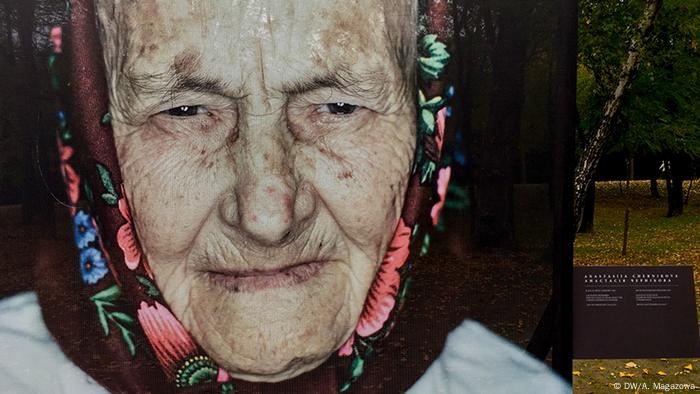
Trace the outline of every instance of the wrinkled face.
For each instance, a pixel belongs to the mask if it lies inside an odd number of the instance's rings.
[[[98,2],[110,91],[111,114],[121,168],[139,239],[166,301],[204,350],[236,377],[257,381],[281,381],[318,366],[343,344],[354,329],[368,291],[398,221],[412,161],[415,139],[413,100],[388,38],[386,12],[381,0],[335,1],[236,1],[228,2],[150,1],[116,5],[106,0]]]

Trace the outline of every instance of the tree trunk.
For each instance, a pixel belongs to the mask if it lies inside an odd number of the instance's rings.
[[[473,24],[474,15],[468,14],[467,5],[463,8],[452,6],[455,32],[459,32],[463,27],[465,32],[464,36],[456,33],[453,39],[454,45],[453,56],[450,62],[452,74],[450,80],[455,88],[455,94],[450,100],[450,104],[453,108],[452,115],[448,120],[451,130],[455,130],[450,135],[454,140],[453,148],[455,152],[459,152],[465,156],[465,165],[458,165],[452,166],[452,178],[454,183],[458,185],[467,185],[469,198],[472,199],[474,195],[473,166],[470,162],[474,156],[472,140],[472,122],[473,90],[472,86],[477,57],[474,47],[475,35],[470,28]],[[472,245],[472,213],[470,208],[469,212],[461,211],[459,220],[466,224],[462,228],[461,236],[462,250],[469,250]]]
[[[594,223],[595,201],[595,190],[596,192],[595,182],[592,182],[588,190],[586,195],[585,204],[583,209],[581,223],[578,232],[581,233],[589,233],[593,232]]]
[[[683,166],[686,164],[684,158],[678,155],[674,155],[670,161],[666,161],[666,190],[668,193],[668,211],[666,214],[667,217],[679,216],[683,214],[683,180],[686,168]]]
[[[521,112],[524,90],[524,66],[526,51],[526,38],[523,10],[511,3],[503,5],[498,16],[498,32],[492,59],[494,84],[491,96],[488,121],[486,132],[482,133],[479,143],[479,152],[475,182],[474,242],[476,247],[497,247],[512,248],[515,243],[513,219],[513,185],[515,181],[518,162],[517,147],[521,121]]]
[[[672,177],[667,187],[668,193],[668,206],[667,217],[680,216],[683,212],[683,178]]]
[[[634,180],[634,157],[631,155],[629,155],[626,160],[626,186],[629,186],[630,182],[630,181]]]
[[[37,179],[34,164],[34,147],[37,140],[38,96],[38,83],[37,68],[35,63],[33,38],[34,30],[34,12],[36,4],[34,0],[24,0],[16,3],[17,11],[17,32],[19,44],[18,58],[19,74],[19,83],[22,99],[18,102],[16,107],[19,123],[22,127],[20,141],[22,148],[22,162],[23,176],[22,205],[24,223],[30,223],[39,207],[39,194],[42,189],[38,187],[41,181]]]
[[[658,188],[658,184],[657,179],[654,177],[650,179],[650,193],[652,198],[660,198],[660,196]]]
[[[677,162],[666,161],[666,178],[667,198],[668,204],[667,217],[681,216],[683,212],[683,178],[681,169],[676,166]],[[673,164],[674,168],[671,167]]]
[[[472,108],[473,94],[472,84],[475,66],[474,34],[467,28],[472,25],[471,19],[466,16],[467,10],[461,10],[457,7],[453,7],[453,15],[456,32],[465,27],[466,32],[464,37],[455,33],[453,56],[450,61],[451,73],[450,83],[455,87],[455,95],[451,98],[449,103],[453,110],[452,115],[449,119],[451,129],[457,132],[450,135],[455,151],[459,150],[469,158],[474,157],[470,150],[472,137],[471,129],[472,125]],[[456,182],[472,184],[471,166],[452,166],[452,177]],[[461,139],[458,145],[457,139]],[[456,136],[459,132],[461,137]],[[450,142],[446,141],[445,146]]]
[[[640,52],[650,31],[654,20],[662,4],[662,0],[646,0],[645,10],[639,22],[637,29],[630,42],[626,60],[622,63],[617,85],[605,104],[602,117],[587,143],[576,166],[574,182],[575,186],[574,213],[575,219],[574,223],[578,223],[582,210],[587,190],[593,179],[605,145],[613,134],[612,125],[618,115],[624,94],[629,90],[634,72],[639,64]]]
[[[12,11],[12,7],[9,0],[3,0],[3,5],[5,20],[5,38],[7,46],[7,51],[5,55],[9,64],[14,65],[15,61],[13,42],[12,25],[12,20],[11,15]]]

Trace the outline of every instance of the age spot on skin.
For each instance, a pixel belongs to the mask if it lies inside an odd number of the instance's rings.
[[[140,57],[149,56],[160,48],[159,47],[156,43],[152,43],[147,45],[143,43],[140,47],[138,52]]]
[[[191,49],[188,49],[178,54],[174,59],[173,63],[173,67],[176,73],[185,75],[192,74],[200,68],[200,58],[199,51]]]
[[[346,179],[352,179],[353,177],[353,172],[348,170],[346,170],[339,174],[338,174],[337,178],[341,180]]]

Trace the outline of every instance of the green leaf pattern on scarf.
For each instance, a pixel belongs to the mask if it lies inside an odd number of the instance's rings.
[[[419,44],[420,53],[424,56],[420,56],[418,60],[419,70],[421,77],[426,80],[437,80],[444,70],[449,61],[450,56],[446,49],[447,48],[445,44],[439,41],[436,34],[428,34],[423,37]]]
[[[116,311],[111,311],[106,308],[113,308],[117,306],[116,303],[121,295],[121,289],[115,284],[97,293],[90,298],[97,308],[98,318],[105,336],[109,336],[110,328],[108,322],[112,322],[119,331],[132,356],[136,355],[135,354],[134,332],[130,329],[135,323],[135,319],[124,312]]]
[[[148,279],[146,277],[139,275],[135,276],[139,282],[140,283],[145,287],[146,292],[149,296],[154,298],[159,297],[160,297],[160,293],[156,286]]]
[[[436,96],[430,99],[426,99],[425,94],[420,88],[418,91],[418,130],[414,166],[412,172],[420,171],[420,181],[422,185],[431,181],[433,174],[437,167],[436,161],[426,155],[425,150],[425,144],[428,143],[427,139],[435,139],[436,115],[439,110],[444,106],[446,100],[441,96]]]
[[[118,196],[111,179],[111,175],[108,169],[103,165],[97,162],[97,168],[103,185],[108,192],[101,194],[103,201],[109,205],[117,205],[118,201]]]

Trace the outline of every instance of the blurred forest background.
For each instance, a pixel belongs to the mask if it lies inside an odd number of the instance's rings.
[[[62,1],[24,0],[3,0],[0,4],[0,30],[2,34],[0,41],[0,119],[0,205],[23,204],[23,222],[48,221],[54,201],[47,192],[39,168],[46,173],[44,179],[55,183],[59,180],[57,151],[54,144],[56,124],[56,97],[51,88],[47,65],[48,57],[52,50],[49,38],[50,27],[63,23],[67,16],[66,3]]]

